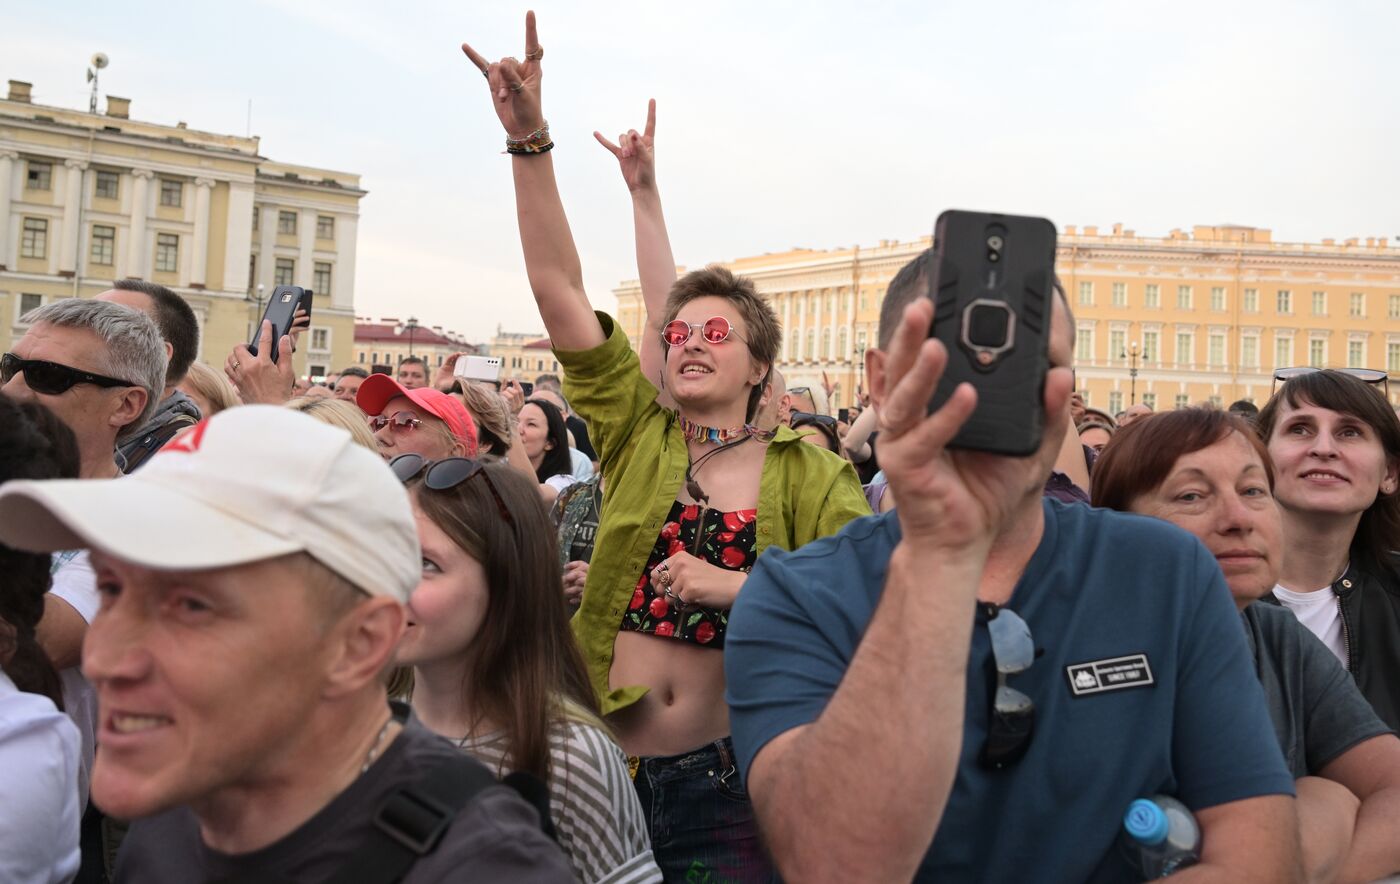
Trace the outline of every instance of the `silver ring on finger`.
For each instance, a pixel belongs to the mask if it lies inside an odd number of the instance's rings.
[[[523,90],[523,83],[515,83],[509,85],[510,92],[518,94]]]
[[[544,50],[542,46],[540,46],[533,52],[528,54],[524,57],[528,61],[538,61],[542,59],[544,55]]]

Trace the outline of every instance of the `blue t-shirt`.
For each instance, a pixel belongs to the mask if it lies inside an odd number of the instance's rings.
[[[1009,677],[1008,684],[1032,697],[1036,730],[1025,757],[1007,769],[993,772],[979,765],[996,679],[985,615],[978,609],[968,669],[964,737],[956,780],[934,840],[920,867],[918,881],[1128,881],[1133,875],[1114,845],[1129,802],[1156,793],[1173,794],[1194,810],[1266,794],[1294,794],[1293,779],[1285,766],[1235,608],[1216,562],[1194,537],[1163,521],[1046,500],[1044,535],[1007,605],[1028,623],[1039,655],[1028,671]],[[896,512],[855,520],[839,533],[792,552],[771,550],[760,557],[731,614],[725,660],[733,739],[744,774],[763,745],[787,730],[814,722],[837,689],[879,601],[891,553],[901,537]],[[852,765],[899,765],[899,758],[857,757]]]

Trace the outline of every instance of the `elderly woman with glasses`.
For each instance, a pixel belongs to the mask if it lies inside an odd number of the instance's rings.
[[[367,416],[382,455],[387,461],[405,453],[415,453],[434,460],[457,456],[475,457],[479,449],[475,421],[459,398],[428,387],[407,389],[387,375],[376,374],[363,381],[356,395],[356,403]]]
[[[717,265],[687,274],[673,285],[638,358],[613,318],[594,311],[583,289],[579,260],[555,181],[549,132],[540,104],[541,57],[532,13],[527,15],[525,60],[507,58],[494,65],[468,47],[463,50],[487,79],[511,158],[521,239],[531,288],[565,376],[565,396],[587,423],[607,481],[595,548],[575,624],[594,685],[627,753],[638,757],[635,782],[653,833],[658,862],[669,880],[700,874],[728,880],[766,880],[773,874],[735,766],[726,704],[723,652],[728,615],[757,556],[769,547],[791,549],[840,529],[852,518],[869,512],[854,472],[842,459],[802,442],[789,430],[754,426],[781,339],[778,319],[750,282]],[[628,132],[618,158],[632,194],[639,232],[665,239],[650,157],[654,119],[644,136]],[[654,299],[659,275],[646,271],[642,283]]]
[[[1276,735],[1296,782],[1298,815],[1304,864],[1310,880],[1370,881],[1400,870],[1400,744],[1327,649],[1287,611],[1267,600],[1287,556],[1284,525],[1275,498],[1275,472],[1267,450],[1247,422],[1227,412],[1191,407],[1135,423],[1114,436],[1095,466],[1092,488],[1094,505],[1161,518],[1197,536],[1220,566],[1241,615]]]

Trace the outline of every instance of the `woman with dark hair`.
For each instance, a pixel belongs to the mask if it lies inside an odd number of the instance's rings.
[[[1276,495],[1283,512],[1285,554],[1275,595],[1341,659],[1382,719],[1393,729],[1400,729],[1400,564],[1396,557],[1400,547],[1400,420],[1377,388],[1345,372],[1325,370],[1299,374],[1287,380],[1259,414],[1255,424],[1266,443],[1278,475]]]
[[[1309,880],[1372,881],[1400,870],[1400,745],[1326,647],[1285,610],[1270,601],[1254,603],[1272,591],[1285,553],[1284,528],[1272,492],[1276,478],[1266,450],[1248,422],[1233,414],[1213,409],[1189,408],[1159,414],[1119,430],[1098,460],[1093,475],[1093,502],[1099,506],[1161,518],[1193,533],[1216,559],[1241,615],[1276,735],[1295,780],[1303,860]]]
[[[573,475],[566,424],[562,412],[552,403],[543,399],[531,398],[523,405],[517,418],[518,432],[526,454],[535,470],[541,493],[547,505],[553,503],[558,494],[578,481]]]
[[[81,815],[79,777],[81,742],[76,725],[63,713],[62,686],[58,673],[36,639],[36,628],[42,616],[50,580],[50,555],[21,552],[0,544],[0,718],[0,845],[0,881],[70,881],[79,868],[79,823]],[[77,479],[80,460],[75,435],[50,410],[36,403],[20,403],[0,394],[0,483],[15,479]]]
[[[663,310],[648,317],[652,338],[641,343],[654,370],[644,372],[626,334],[612,318],[594,311],[583,288],[581,266],[554,176],[550,135],[541,107],[541,58],[533,13],[527,13],[524,61],[508,58],[492,65],[464,43],[463,50],[488,83],[511,157],[520,234],[530,285],[564,374],[566,399],[587,424],[606,481],[601,518],[579,610],[572,620],[594,685],[627,753],[637,756],[635,777],[659,865],[670,879],[767,880],[774,876],[736,766],[726,703],[723,650],[729,614],[756,557],[770,546],[792,550],[870,512],[850,464],[781,428],[776,431],[754,425],[782,337],[778,319],[751,282],[718,265],[689,273],[672,284]],[[641,171],[641,159],[623,166],[624,175]]]
[[[408,624],[396,654],[397,664],[413,667],[412,707],[426,726],[453,740],[499,774],[522,770],[548,784],[554,829],[580,881],[638,882],[659,880],[640,806],[629,781],[626,760],[599,719],[596,699],[559,599],[560,567],[551,542],[552,529],[532,482],[506,464],[455,458],[435,462],[407,453],[390,464],[410,490],[422,548],[424,577],[407,602]]]

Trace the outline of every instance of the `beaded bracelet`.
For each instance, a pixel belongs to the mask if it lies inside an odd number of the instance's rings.
[[[546,120],[543,125],[523,138],[518,139],[506,138],[506,152],[515,155],[526,155],[546,152],[554,146],[550,136],[548,124]]]

